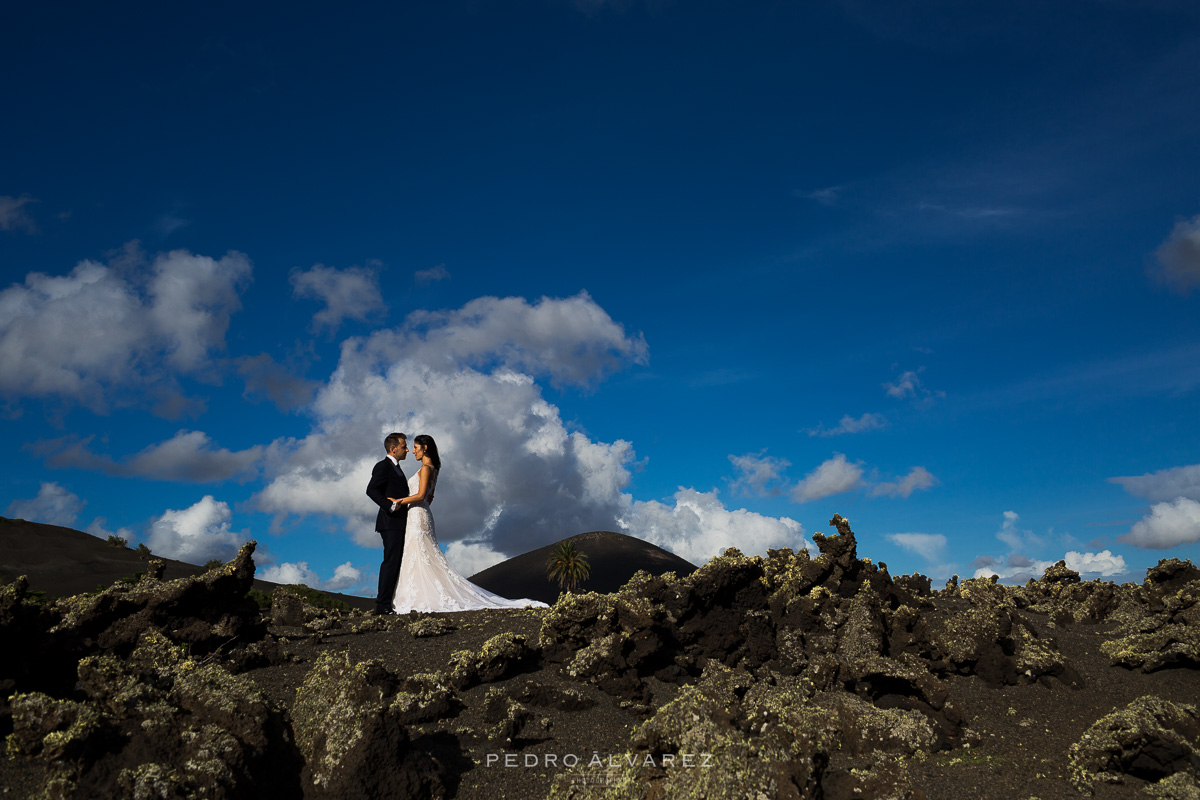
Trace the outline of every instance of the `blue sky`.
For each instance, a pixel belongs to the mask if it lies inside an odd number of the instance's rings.
[[[8,66],[0,144],[0,428],[5,514],[144,541],[161,554],[202,563],[257,538],[263,576],[371,595],[380,554],[364,486],[389,429],[434,435],[445,463],[435,510],[441,544],[464,573],[588,529],[624,530],[699,562],[732,545],[751,553],[809,543],[836,511],[851,519],[863,555],[940,580],[990,570],[1016,581],[1063,557],[1086,576],[1135,581],[1160,558],[1200,556],[1200,13],[1193,2],[898,3],[869,0],[763,3],[450,1],[396,7],[242,4],[22,8],[7,12],[0,40]]]

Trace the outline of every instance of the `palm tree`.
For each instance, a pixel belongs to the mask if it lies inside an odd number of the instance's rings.
[[[551,580],[557,580],[561,588],[566,589],[568,593],[580,583],[588,578],[590,574],[590,566],[586,555],[578,551],[573,542],[565,540],[556,544],[547,563],[547,577]]]

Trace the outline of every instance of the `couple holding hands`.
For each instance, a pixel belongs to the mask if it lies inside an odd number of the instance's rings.
[[[409,451],[406,434],[394,431],[383,440],[387,456],[374,465],[366,493],[379,508],[375,527],[383,540],[384,552],[374,613],[380,615],[420,612],[443,612],[498,608],[546,607],[544,603],[526,599],[510,600],[488,592],[467,580],[451,566],[438,545],[430,506],[434,498],[441,462],[436,443],[431,436],[424,434],[413,437],[412,454],[419,467],[409,479],[401,466]]]

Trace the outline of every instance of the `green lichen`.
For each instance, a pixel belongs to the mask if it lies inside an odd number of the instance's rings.
[[[697,685],[687,687],[632,733],[634,749],[602,765],[604,785],[586,787],[589,796],[615,800],[630,800],[650,795],[680,798],[747,797],[778,797],[785,791],[814,794],[827,760],[829,733],[822,720],[827,714],[807,701],[799,681],[785,681],[764,692],[749,695],[755,679],[743,670],[733,670],[710,661]],[[578,783],[581,773],[559,775],[547,798],[583,797]]]
[[[575,657],[568,666],[567,671],[572,677],[581,677],[588,678],[596,676],[619,655],[624,639],[619,633],[613,633],[595,640],[577,652]]]
[[[1094,723],[1069,750],[1069,776],[1073,784],[1082,791],[1090,791],[1094,781],[1121,783],[1126,772],[1144,749],[1159,751],[1174,750],[1189,754],[1190,764],[1200,763],[1200,716],[1195,706],[1170,702],[1153,696],[1143,696],[1125,707],[1109,714]]]
[[[353,663],[347,653],[326,652],[321,654],[298,691],[292,711],[293,726],[297,745],[312,768],[313,780],[317,785],[327,785],[349,751],[365,736],[367,716],[380,714],[384,706],[384,691],[372,674],[383,666],[379,661]]]
[[[156,800],[186,796],[186,782],[177,770],[169,766],[156,763],[143,763],[132,769],[123,769],[118,776],[116,784],[121,796],[137,800]]]
[[[456,703],[456,696],[454,690],[443,675],[436,673],[419,673],[409,677],[403,682],[400,690],[392,700],[389,711],[400,723],[409,724],[432,721],[445,717],[452,711]]]
[[[1177,772],[1155,783],[1146,786],[1144,790],[1147,794],[1159,800],[1200,800],[1200,782],[1196,777],[1185,772]]]
[[[24,755],[39,758],[49,762],[72,760],[81,755],[95,735],[102,731],[104,719],[100,711],[92,705],[64,699],[56,699],[41,693],[18,693],[8,700],[12,710],[13,732],[7,737],[6,748],[10,756]]]
[[[410,635],[415,638],[434,637],[450,633],[456,630],[456,626],[447,619],[434,617],[426,617],[410,624],[407,629]]]
[[[1061,674],[1066,668],[1064,657],[1048,641],[1037,637],[1023,625],[1014,625],[1013,636],[1016,650],[1015,657],[1017,670],[1028,679],[1035,680],[1040,676]]]

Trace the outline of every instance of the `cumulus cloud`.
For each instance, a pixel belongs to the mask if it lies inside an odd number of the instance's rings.
[[[361,583],[363,579],[363,573],[350,562],[346,562],[336,567],[332,578],[323,581],[317,573],[310,568],[307,561],[300,562],[286,562],[265,568],[260,576],[262,580],[278,584],[289,585],[302,584],[311,588],[337,592],[341,591]]]
[[[846,414],[842,417],[837,427],[829,429],[819,426],[807,431],[809,436],[829,437],[847,434],[852,434],[881,429],[887,426],[886,418],[881,414],[875,413],[865,413],[857,419]]]
[[[211,354],[225,347],[224,337],[232,314],[240,308],[239,287],[249,279],[252,265],[244,255],[231,251],[219,260],[178,250],[156,256],[150,265],[127,249],[107,265],[92,261],[80,262],[66,277],[30,272],[24,282],[0,291],[0,393],[15,397],[57,397],[74,401],[101,413],[116,399],[132,397],[139,389],[157,397],[161,414],[181,409],[174,380],[177,374],[201,374],[212,368]]]
[[[586,530],[612,528],[628,503],[622,499],[634,453],[629,441],[597,442],[578,431],[568,431],[556,407],[545,400],[534,374],[588,384],[597,374],[646,357],[642,337],[630,338],[587,295],[528,303],[518,298],[484,298],[450,313],[423,312],[400,329],[380,331],[344,342],[337,369],[309,407],[317,423],[308,437],[290,444],[286,464],[253,499],[254,506],[276,515],[280,523],[290,514],[340,517],[361,545],[376,546],[379,540],[373,529],[374,507],[363,494],[373,464],[383,456],[382,438],[391,430],[434,435],[444,462],[434,509],[439,540],[455,553],[475,552],[452,547],[456,541],[484,542],[494,551],[511,556]],[[401,465],[411,475],[413,462]]]
[[[480,297],[453,311],[418,311],[409,316],[404,329],[385,349],[399,353],[416,349],[436,368],[497,365],[536,376],[545,375],[558,384],[587,385],[632,362],[646,364],[649,350],[642,335],[630,336],[585,291],[564,300],[544,298],[532,305],[522,298]]]
[[[227,561],[233,558],[242,544],[251,537],[231,530],[232,513],[227,503],[215,500],[213,496],[207,494],[200,501],[188,508],[180,510],[168,510],[151,523],[148,539],[148,547],[156,554],[195,564],[203,564],[210,560],[217,559]]]
[[[937,483],[936,478],[926,469],[922,466],[914,466],[907,475],[896,481],[879,483],[873,486],[871,491],[874,496],[890,496],[908,498],[914,491],[929,489]]]
[[[1156,549],[1163,549],[1200,542],[1200,502],[1184,497],[1180,497],[1171,502],[1161,502],[1152,506],[1149,514],[1134,525],[1128,533],[1119,537],[1119,541],[1143,548]]]
[[[790,462],[785,459],[760,454],[730,455],[728,457],[738,474],[731,483],[734,491],[741,494],[762,496],[779,493],[779,486],[785,479],[784,473]]]
[[[23,231],[27,233],[37,233],[37,226],[25,206],[38,201],[27,195],[16,197],[5,195],[0,197],[0,231]]]
[[[326,306],[314,315],[313,322],[316,329],[336,330],[344,319],[365,321],[384,312],[386,308],[380,288],[376,271],[368,267],[351,267],[341,270],[318,264],[306,271],[293,270],[290,280],[296,297],[317,299]]]
[[[941,559],[945,549],[947,541],[945,536],[941,534],[913,533],[897,533],[886,535],[888,540],[906,550],[918,554],[927,561],[932,562]]]
[[[791,497],[798,502],[807,502],[846,492],[856,488],[861,484],[863,472],[861,464],[848,462],[843,454],[838,453],[832,458],[825,461],[794,486],[791,491]]]
[[[7,510],[8,516],[42,523],[69,527],[75,523],[86,502],[76,495],[55,482],[42,482],[37,496],[30,499],[19,499],[11,502]]]
[[[1170,235],[1155,251],[1156,264],[1151,270],[1154,277],[1173,291],[1185,293],[1200,285],[1200,214],[1192,219],[1176,223]]]
[[[1109,482],[1121,485],[1129,494],[1154,502],[1170,501],[1181,497],[1200,501],[1200,464],[1165,469],[1137,476],[1129,476],[1108,478]]]
[[[42,443],[33,449],[42,454],[48,454],[47,463],[54,467],[73,466],[97,469],[112,475],[145,477],[154,479],[197,482],[214,482],[237,478],[246,480],[256,476],[268,448],[259,445],[237,452],[214,446],[210,436],[200,431],[180,430],[170,439],[150,446],[124,461],[117,462],[106,456],[93,453],[88,448],[93,437],[78,440],[70,437]]]
[[[1127,565],[1122,556],[1113,554],[1108,549],[1098,553],[1067,551],[1063,559],[1068,568],[1078,572],[1082,579],[1108,578],[1124,575],[1127,571]],[[1032,579],[1039,579],[1048,568],[1054,565],[1057,561],[1029,559],[1023,556],[1011,557],[1004,565],[994,559],[987,559],[990,563],[980,567],[974,574],[975,578],[984,578],[996,575],[1003,581],[1011,583],[1023,583]]]
[[[424,286],[436,282],[448,279],[450,275],[444,264],[439,264],[427,270],[420,270],[414,273],[414,277],[416,284]]]
[[[316,423],[305,438],[275,445],[289,451],[281,469],[251,501],[251,506],[275,515],[278,528],[284,526],[289,515],[323,515],[340,519],[359,545],[379,546],[373,527],[375,508],[363,494],[373,466],[383,455],[382,437],[391,430],[434,435],[443,461],[434,508],[438,537],[455,567],[468,576],[506,558],[587,530],[619,530],[647,539],[690,559],[703,560],[733,545],[755,553],[769,547],[803,545],[799,523],[725,508],[716,494],[682,489],[667,501],[636,502],[626,493],[636,455],[630,441],[602,442],[566,427],[556,406],[546,401],[537,376],[586,387],[614,369],[647,360],[647,347],[641,336],[630,336],[585,294],[563,299],[480,298],[455,311],[417,313],[400,328],[345,341],[338,366],[308,408]],[[401,465],[410,476],[416,465],[406,460]]]
[[[745,553],[763,553],[769,548],[809,548],[801,524],[787,517],[768,517],[745,509],[729,510],[720,502],[717,491],[703,492],[681,487],[675,494],[671,505],[656,501],[635,501],[618,523],[623,530],[664,548],[697,565],[701,564],[730,547],[736,547]]]

